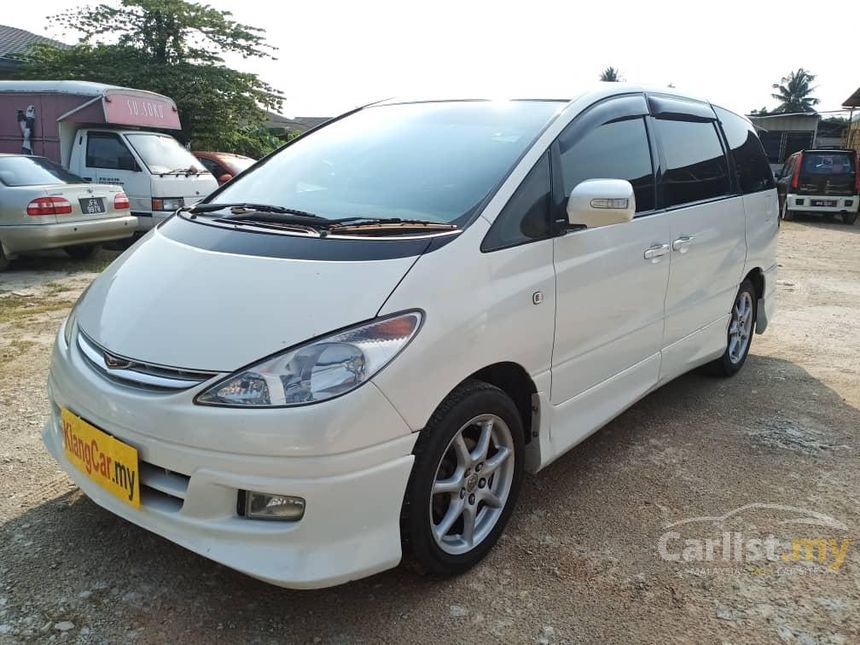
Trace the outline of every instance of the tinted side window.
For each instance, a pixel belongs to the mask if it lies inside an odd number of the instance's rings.
[[[561,159],[564,193],[568,197],[576,185],[588,179],[606,178],[627,180],[633,185],[637,212],[655,209],[654,186],[651,155],[643,116],[608,122],[585,132],[574,127],[563,132],[558,139]]]
[[[225,172],[217,163],[210,159],[206,158],[199,158],[200,163],[212,174],[218,177],[223,174],[225,174]]]
[[[773,176],[761,143],[752,125],[742,118],[721,108],[714,108],[721,122],[731,152],[741,191],[745,194],[769,189],[775,187]]]
[[[482,251],[489,251],[513,246],[548,236],[550,231],[550,173],[549,154],[544,154],[522,182],[494,222],[481,245]]]
[[[125,170],[135,170],[134,158],[126,146],[116,134],[92,132],[87,135],[86,167]]]
[[[719,137],[714,123],[709,121],[683,121],[664,119],[656,119],[657,132],[665,155],[667,168],[663,178],[665,207],[714,198],[729,194],[730,186],[727,164]]]

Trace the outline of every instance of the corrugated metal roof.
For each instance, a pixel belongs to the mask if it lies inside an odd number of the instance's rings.
[[[7,57],[24,52],[30,46],[34,44],[45,44],[52,45],[59,48],[68,48],[69,45],[56,40],[35,34],[25,30],[5,25],[0,25],[0,57]]]
[[[842,108],[860,107],[860,86],[858,89],[842,103]]]

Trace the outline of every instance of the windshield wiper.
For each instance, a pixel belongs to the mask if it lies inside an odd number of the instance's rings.
[[[227,216],[223,219],[252,219],[255,214],[263,213],[272,214],[287,214],[308,219],[328,222],[328,219],[310,212],[273,205],[241,202],[243,203],[215,203],[197,204],[186,209],[190,213],[194,214],[215,212],[220,210],[231,209],[232,216]]]
[[[419,219],[385,218],[352,217],[346,218],[330,220],[330,230],[334,230],[358,228],[374,228],[388,229],[411,228],[419,228],[435,230],[456,230],[460,228],[454,224]]]
[[[183,168],[179,168],[159,173],[159,176],[171,175],[176,174],[184,174],[186,175],[195,174],[193,175],[200,174],[201,171],[196,168],[191,166]]]

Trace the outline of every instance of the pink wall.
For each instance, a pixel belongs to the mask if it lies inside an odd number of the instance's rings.
[[[9,153],[21,153],[22,135],[17,116],[18,110],[25,111],[29,105],[34,105],[36,109],[35,127],[31,139],[34,154],[43,155],[55,160],[59,160],[59,141],[57,120],[59,116],[84,103],[91,98],[64,94],[55,94],[39,93],[35,94],[6,92],[0,94],[0,152]],[[99,113],[102,108],[97,105]]]

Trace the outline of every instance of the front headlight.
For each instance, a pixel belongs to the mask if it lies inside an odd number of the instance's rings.
[[[83,291],[73,305],[67,318],[64,324],[63,331],[64,338],[67,348],[71,346],[73,332],[77,319],[77,310],[79,305],[92,285],[92,281]]]
[[[72,333],[76,320],[77,302],[71,310],[64,324],[64,328],[63,333],[66,345],[67,348],[71,347]]]
[[[184,198],[180,197],[174,198],[152,198],[152,210],[157,211],[175,211],[184,206]]]
[[[347,393],[370,379],[401,352],[416,334],[423,319],[423,312],[411,311],[374,320],[312,341],[284,351],[241,370],[214,385],[197,396],[195,402],[199,404],[234,407],[280,407],[301,405],[323,401]]]

